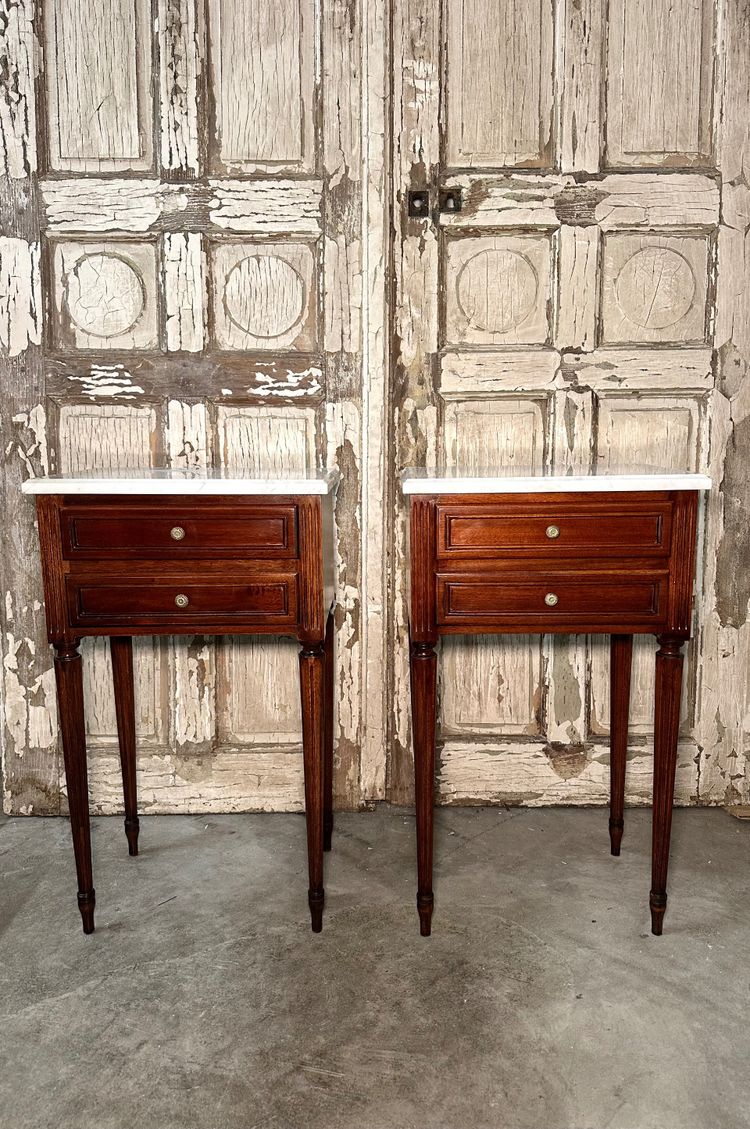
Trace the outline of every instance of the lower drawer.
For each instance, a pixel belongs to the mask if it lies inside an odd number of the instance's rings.
[[[531,630],[554,630],[558,621],[564,628],[590,630],[593,624],[609,625],[641,623],[657,625],[667,616],[668,574],[625,576],[621,574],[557,574],[551,571],[537,576],[506,574],[499,576],[475,573],[439,574],[437,580],[437,619],[439,625],[484,625],[501,630],[504,623],[515,626],[524,623]]]
[[[71,626],[89,627],[110,625],[115,626],[157,627],[163,631],[172,626],[179,630],[199,621],[203,630],[210,631],[210,623],[217,627],[262,625],[291,626],[297,623],[297,574],[281,574],[261,580],[242,582],[217,582],[183,581],[178,578],[139,579],[132,582],[104,583],[67,579],[67,600]]]

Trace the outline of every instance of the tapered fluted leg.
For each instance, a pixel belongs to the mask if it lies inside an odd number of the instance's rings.
[[[413,739],[415,775],[418,882],[417,903],[421,936],[430,936],[434,899],[432,884],[433,854],[433,828],[437,658],[433,645],[417,643],[410,646],[410,660]]]
[[[124,826],[130,855],[135,857],[138,853],[139,819],[137,813],[136,754],[134,686],[132,641],[130,637],[114,637],[110,639],[113,673],[115,704],[123,783],[125,814]]]
[[[85,934],[94,933],[95,891],[93,885],[89,812],[82,665],[77,643],[55,644],[54,662],[58,699],[58,703],[70,818],[78,885],[78,904]]]
[[[628,736],[628,726],[633,637],[628,635],[611,635],[610,675],[610,807],[609,830],[612,855],[619,856],[624,826],[624,797]]]
[[[321,932],[324,901],[323,870],[324,787],[325,701],[325,649],[322,643],[311,646],[305,645],[300,654],[300,674],[302,709],[304,774],[308,855],[309,885],[308,897],[313,932]]]
[[[661,935],[667,902],[667,881],[679,724],[683,660],[682,649],[684,640],[674,636],[663,635],[658,637],[659,647],[656,659],[654,762],[652,853],[652,877],[650,904],[653,935]]]
[[[334,688],[335,682],[334,619],[333,610],[330,611],[327,622],[325,644],[325,725],[324,738],[325,742],[324,757],[324,834],[323,845],[325,851],[330,851],[332,842],[332,833],[334,824],[333,809],[333,756],[334,734]]]

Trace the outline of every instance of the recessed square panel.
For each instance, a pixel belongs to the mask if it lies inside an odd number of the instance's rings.
[[[212,302],[215,340],[220,348],[235,350],[278,350],[282,349],[313,350],[317,343],[316,321],[317,305],[314,284],[314,251],[308,244],[286,243],[271,244],[246,241],[215,244],[212,248]]]
[[[446,297],[445,330],[446,344],[543,344],[549,342],[549,310],[551,259],[550,239],[545,235],[505,236],[451,239],[447,243],[445,293]]]
[[[54,245],[53,262],[55,318],[54,331],[56,346],[95,350],[149,349],[158,346],[157,285],[157,259],[155,246],[150,243],[112,241],[102,242],[59,242]]]
[[[707,239],[701,236],[612,234],[605,237],[603,268],[603,343],[703,343],[706,338],[706,315],[708,248]]]

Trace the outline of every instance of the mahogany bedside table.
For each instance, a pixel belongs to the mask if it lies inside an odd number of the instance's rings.
[[[421,934],[429,936],[434,902],[432,886],[433,822],[436,710],[436,644],[440,635],[500,633],[603,633],[611,635],[610,832],[612,854],[618,855],[622,838],[632,635],[650,633],[657,636],[651,906],[652,933],[660,936],[667,902],[666,890],[681,694],[682,648],[691,631],[698,492],[710,488],[711,479],[699,474],[648,473],[567,477],[512,477],[499,471],[470,476],[459,471],[434,472],[409,469],[401,475],[403,493],[410,498],[410,662],[415,765],[418,879],[417,903]]]
[[[109,476],[55,477],[26,481],[23,492],[36,495],[49,641],[53,644],[61,730],[78,885],[78,901],[85,933],[93,933],[95,897],[92,872],[82,671],[79,643],[84,635],[110,636],[125,803],[125,828],[131,856],[138,850],[132,636],[140,635],[205,634],[289,634],[299,639],[310,908],[313,932],[321,931],[324,900],[323,851],[330,848],[332,826],[333,590],[334,567],[333,502],[339,472],[309,472],[294,478],[263,480],[231,475],[159,470]]]

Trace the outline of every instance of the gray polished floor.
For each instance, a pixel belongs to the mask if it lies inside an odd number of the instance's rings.
[[[84,938],[77,911],[68,824],[62,820],[0,819],[0,1125],[5,1129],[558,1129],[737,1129],[750,1123],[748,994],[750,986],[750,826],[716,810],[676,812],[669,902],[663,938],[648,934],[649,812],[628,812],[622,858],[609,857],[604,810],[450,809],[437,814],[434,937],[421,940],[414,905],[414,831],[412,814],[383,807],[375,813],[339,816],[327,865],[327,908],[323,935],[312,935],[307,918],[303,819],[297,816],[155,817],[142,819],[142,856],[130,860],[120,819],[97,819],[94,828],[97,933]]]

